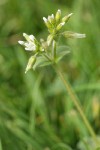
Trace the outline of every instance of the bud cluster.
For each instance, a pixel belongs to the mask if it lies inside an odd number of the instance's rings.
[[[49,15],[48,18],[43,17],[44,22],[47,27],[49,32],[52,34],[54,34],[58,32],[64,25],[69,19],[73,13],[70,14],[65,16],[66,17],[61,18],[61,11],[59,8],[55,15],[55,17],[53,13],[50,17]]]
[[[43,17],[44,22],[47,27],[50,34],[47,39],[48,46],[49,45],[50,45],[53,39],[56,35],[58,32],[59,34],[59,32],[62,28],[72,15],[73,13],[70,14],[65,16],[65,17],[62,18],[61,15],[61,11],[59,8],[55,15],[55,17],[53,13],[50,17],[49,15],[48,18]]]

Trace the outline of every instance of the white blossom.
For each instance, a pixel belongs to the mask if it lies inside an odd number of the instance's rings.
[[[24,46],[25,46],[25,50],[31,51],[35,51],[37,49],[37,45],[35,40],[36,40],[34,36],[32,35],[28,35],[25,33],[23,33],[23,35],[26,39],[28,41],[24,42],[26,41],[18,41],[18,43]]]

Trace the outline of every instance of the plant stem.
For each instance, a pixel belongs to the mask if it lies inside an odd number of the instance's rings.
[[[53,40],[53,44],[52,51],[53,58],[55,61],[56,57],[56,42],[57,41]]]
[[[93,138],[97,145],[100,144],[98,141],[98,140],[95,133],[90,124],[84,113],[80,104],[78,101],[79,101],[77,96],[73,90],[69,82],[67,81],[69,80],[65,80],[65,79],[62,72],[61,71],[58,67],[57,65],[54,65],[55,70],[58,75],[61,79],[66,88],[66,90],[71,98],[71,99],[76,107],[80,115],[84,122],[84,123],[86,126],[89,132]]]

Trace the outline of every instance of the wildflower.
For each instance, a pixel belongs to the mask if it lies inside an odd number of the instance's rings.
[[[24,46],[25,46],[25,50],[30,51],[37,51],[38,49],[38,43],[34,36],[32,35],[28,35],[25,33],[23,33],[23,35],[27,41],[18,41],[18,43]]]
[[[24,46],[25,46],[25,50],[29,51],[33,51],[33,55],[30,57],[26,68],[25,73],[32,68],[35,69],[38,67],[45,66],[52,64],[57,63],[66,55],[69,53],[69,48],[66,46],[58,46],[57,41],[59,37],[60,36],[64,36],[66,38],[84,38],[87,36],[84,34],[76,33],[69,31],[63,31],[65,32],[60,31],[67,21],[69,20],[73,13],[66,15],[62,18],[61,15],[61,11],[59,8],[55,15],[53,14],[48,16],[47,18],[43,17],[44,22],[47,28],[48,28],[49,34],[47,37],[46,42],[44,39],[40,39],[40,41],[39,43],[33,35],[28,35],[25,33],[23,33],[24,38],[25,36],[26,41],[18,41],[18,43]]]
[[[25,46],[25,50],[29,51],[33,51],[34,53],[34,55],[30,57],[28,63],[26,67],[25,73],[27,73],[27,71],[31,69],[34,65],[37,59],[37,57],[39,53],[40,51],[40,53],[43,52],[44,52],[44,48],[36,39],[33,35],[28,35],[25,33],[23,33],[24,38],[25,36],[26,41],[18,41],[18,43],[24,46]]]

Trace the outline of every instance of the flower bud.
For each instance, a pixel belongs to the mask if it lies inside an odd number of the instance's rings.
[[[51,23],[48,21],[49,20],[44,17],[43,18],[44,22],[47,27],[47,28],[51,28]]]
[[[30,40],[29,36],[25,33],[23,33],[23,35],[27,41],[31,41]]]
[[[50,34],[47,38],[47,42],[48,46],[50,45],[53,39],[53,35]]]
[[[58,31],[64,26],[65,22],[63,22],[59,24],[56,29]]]
[[[58,22],[60,20],[61,16],[61,10],[59,8],[55,16],[56,22]]]
[[[50,15],[52,16],[48,16],[48,21],[52,24],[54,24],[55,20],[54,18],[54,14]]]
[[[27,72],[27,71],[31,69],[35,63],[36,61],[36,56],[31,56],[29,59],[25,72],[26,74]]]
[[[62,33],[63,36],[67,38],[85,38],[87,36],[84,34],[76,33],[68,31],[66,31]]]
[[[62,22],[67,22],[73,14],[74,13],[70,13],[70,14],[62,18]]]

